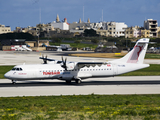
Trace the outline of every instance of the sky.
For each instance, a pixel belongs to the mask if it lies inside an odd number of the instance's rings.
[[[82,22],[84,17],[84,22],[87,22],[88,17],[90,19],[91,23],[95,22],[99,22],[102,21],[102,10],[103,12],[103,21],[109,22],[112,21],[119,22],[123,22],[128,25],[128,27],[137,25],[138,26],[143,26],[144,20],[151,19],[157,20],[159,24],[160,20],[160,0],[0,0],[0,24],[7,26],[10,26],[12,30],[15,30],[15,27],[19,27],[36,26],[36,24],[43,23],[45,24],[56,20],[57,13],[58,14],[61,21],[65,18],[67,18],[68,23],[78,22],[81,17]],[[84,10],[84,15],[83,13]]]

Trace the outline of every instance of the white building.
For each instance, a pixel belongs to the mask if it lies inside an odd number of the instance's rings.
[[[57,23],[54,21],[52,22],[51,23],[51,27],[52,25],[55,29],[58,28],[62,30],[69,30],[69,24],[65,22],[61,23]]]
[[[128,27],[125,23],[121,22],[107,22],[107,26],[106,29],[108,30],[109,34],[109,36],[116,37],[125,36],[125,29]]]
[[[115,37],[125,36],[125,28],[129,27],[124,23],[120,23],[116,22],[115,25]]]
[[[55,28],[55,29],[58,28],[62,30],[69,30],[69,23],[67,23],[67,19],[65,18],[64,17],[64,22],[60,22],[59,16],[57,15],[56,21],[51,22],[51,26]]]
[[[101,22],[97,23],[92,23],[91,22],[90,27],[95,30],[99,29],[103,27],[103,23]]]
[[[11,32],[11,27],[9,26],[1,25],[0,23],[0,34],[7,33]]]

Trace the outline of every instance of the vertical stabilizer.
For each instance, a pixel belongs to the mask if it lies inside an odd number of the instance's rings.
[[[132,63],[143,64],[144,59],[148,45],[149,41],[149,38],[141,38],[143,39],[139,39],[136,43],[134,47],[130,52],[120,59],[116,60],[116,62]]]

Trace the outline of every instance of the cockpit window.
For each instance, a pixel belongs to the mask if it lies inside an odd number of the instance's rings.
[[[17,69],[15,68],[12,69],[13,71]]]
[[[20,68],[13,68],[12,71],[22,71],[24,69]]]
[[[16,71],[19,71],[19,68],[16,68]]]

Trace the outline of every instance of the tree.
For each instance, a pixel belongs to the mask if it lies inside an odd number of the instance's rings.
[[[100,41],[99,40],[95,39],[92,39],[91,42],[96,44]]]
[[[34,36],[28,33],[22,33],[24,32],[18,33],[14,32],[16,33],[12,33],[0,34],[0,38],[1,40],[8,39],[22,39],[33,40],[34,38]]]
[[[94,36],[98,36],[100,35],[96,34],[96,31],[92,29],[85,29],[84,32],[84,36],[89,37]]]
[[[54,43],[58,43],[60,46],[60,43],[63,41],[59,38],[52,38],[52,42]]]
[[[80,42],[81,41],[77,40],[73,43],[79,44]]]

